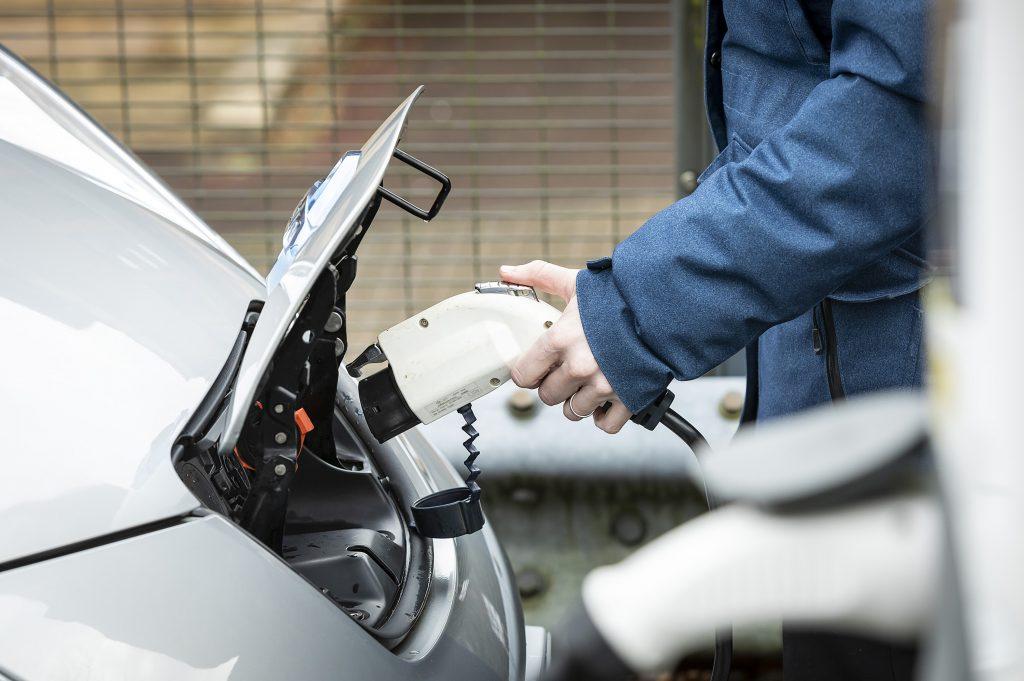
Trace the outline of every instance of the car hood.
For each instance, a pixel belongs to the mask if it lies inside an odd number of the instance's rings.
[[[151,174],[89,120],[8,55],[0,54],[0,141],[0,233],[4,256],[0,271],[0,383],[0,429],[4,441],[0,479],[0,564],[191,511],[199,504],[172,469],[171,445],[223,366],[251,301],[265,297],[264,283],[237,254],[184,207]],[[33,107],[33,129],[54,135],[66,132],[68,149],[79,143],[82,157],[55,158],[47,146],[9,123],[17,107]]]

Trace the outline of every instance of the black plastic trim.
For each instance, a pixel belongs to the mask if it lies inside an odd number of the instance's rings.
[[[398,387],[391,367],[388,367],[358,382],[358,392],[367,425],[371,432],[378,442],[383,443],[419,424],[420,420],[408,406]]]
[[[176,463],[183,451],[180,447],[186,447],[195,443],[207,433],[217,418],[233,386],[251,334],[263,305],[262,301],[255,300],[250,302],[244,317],[242,326],[229,353],[228,358],[207,392],[189,419],[176,440],[172,460]]]
[[[418,620],[426,605],[433,576],[433,556],[431,542],[418,536],[415,532],[409,532],[407,545],[408,562],[399,584],[400,591],[395,600],[392,610],[376,628],[369,629],[386,647],[392,648],[402,641]]]

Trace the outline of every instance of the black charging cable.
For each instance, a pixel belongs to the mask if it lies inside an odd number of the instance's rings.
[[[694,454],[699,466],[702,451],[709,451],[710,447],[704,435],[686,419],[670,408],[675,395],[669,390],[665,390],[650,406],[633,416],[631,420],[649,430],[653,430],[659,423],[667,428],[684,442]],[[733,651],[731,629],[716,632],[715,636],[714,655],[710,681],[727,681],[731,670]],[[707,481],[702,474],[705,501],[709,511],[719,508],[719,502],[707,485]]]

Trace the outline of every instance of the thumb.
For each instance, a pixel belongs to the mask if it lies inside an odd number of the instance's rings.
[[[500,267],[500,275],[503,281],[531,286],[543,292],[556,295],[567,301],[575,294],[576,276],[577,270],[562,267],[540,260],[535,260],[524,265],[510,266],[504,265]]]

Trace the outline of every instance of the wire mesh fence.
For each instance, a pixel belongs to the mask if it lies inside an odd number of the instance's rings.
[[[260,270],[267,272],[280,247],[280,235],[291,210],[312,181],[327,171],[342,151],[358,147],[386,115],[420,83],[427,87],[411,118],[403,148],[451,175],[454,189],[445,209],[436,221],[425,224],[386,204],[360,250],[360,275],[351,299],[352,347],[358,351],[380,329],[482,279],[496,278],[498,265],[542,258],[570,266],[609,253],[614,244],[675,198],[671,2],[597,2],[489,1],[251,0],[6,0],[0,10],[0,40],[59,86],[162,176],[206,220]],[[423,202],[434,188],[397,167],[386,180],[403,194]]]

